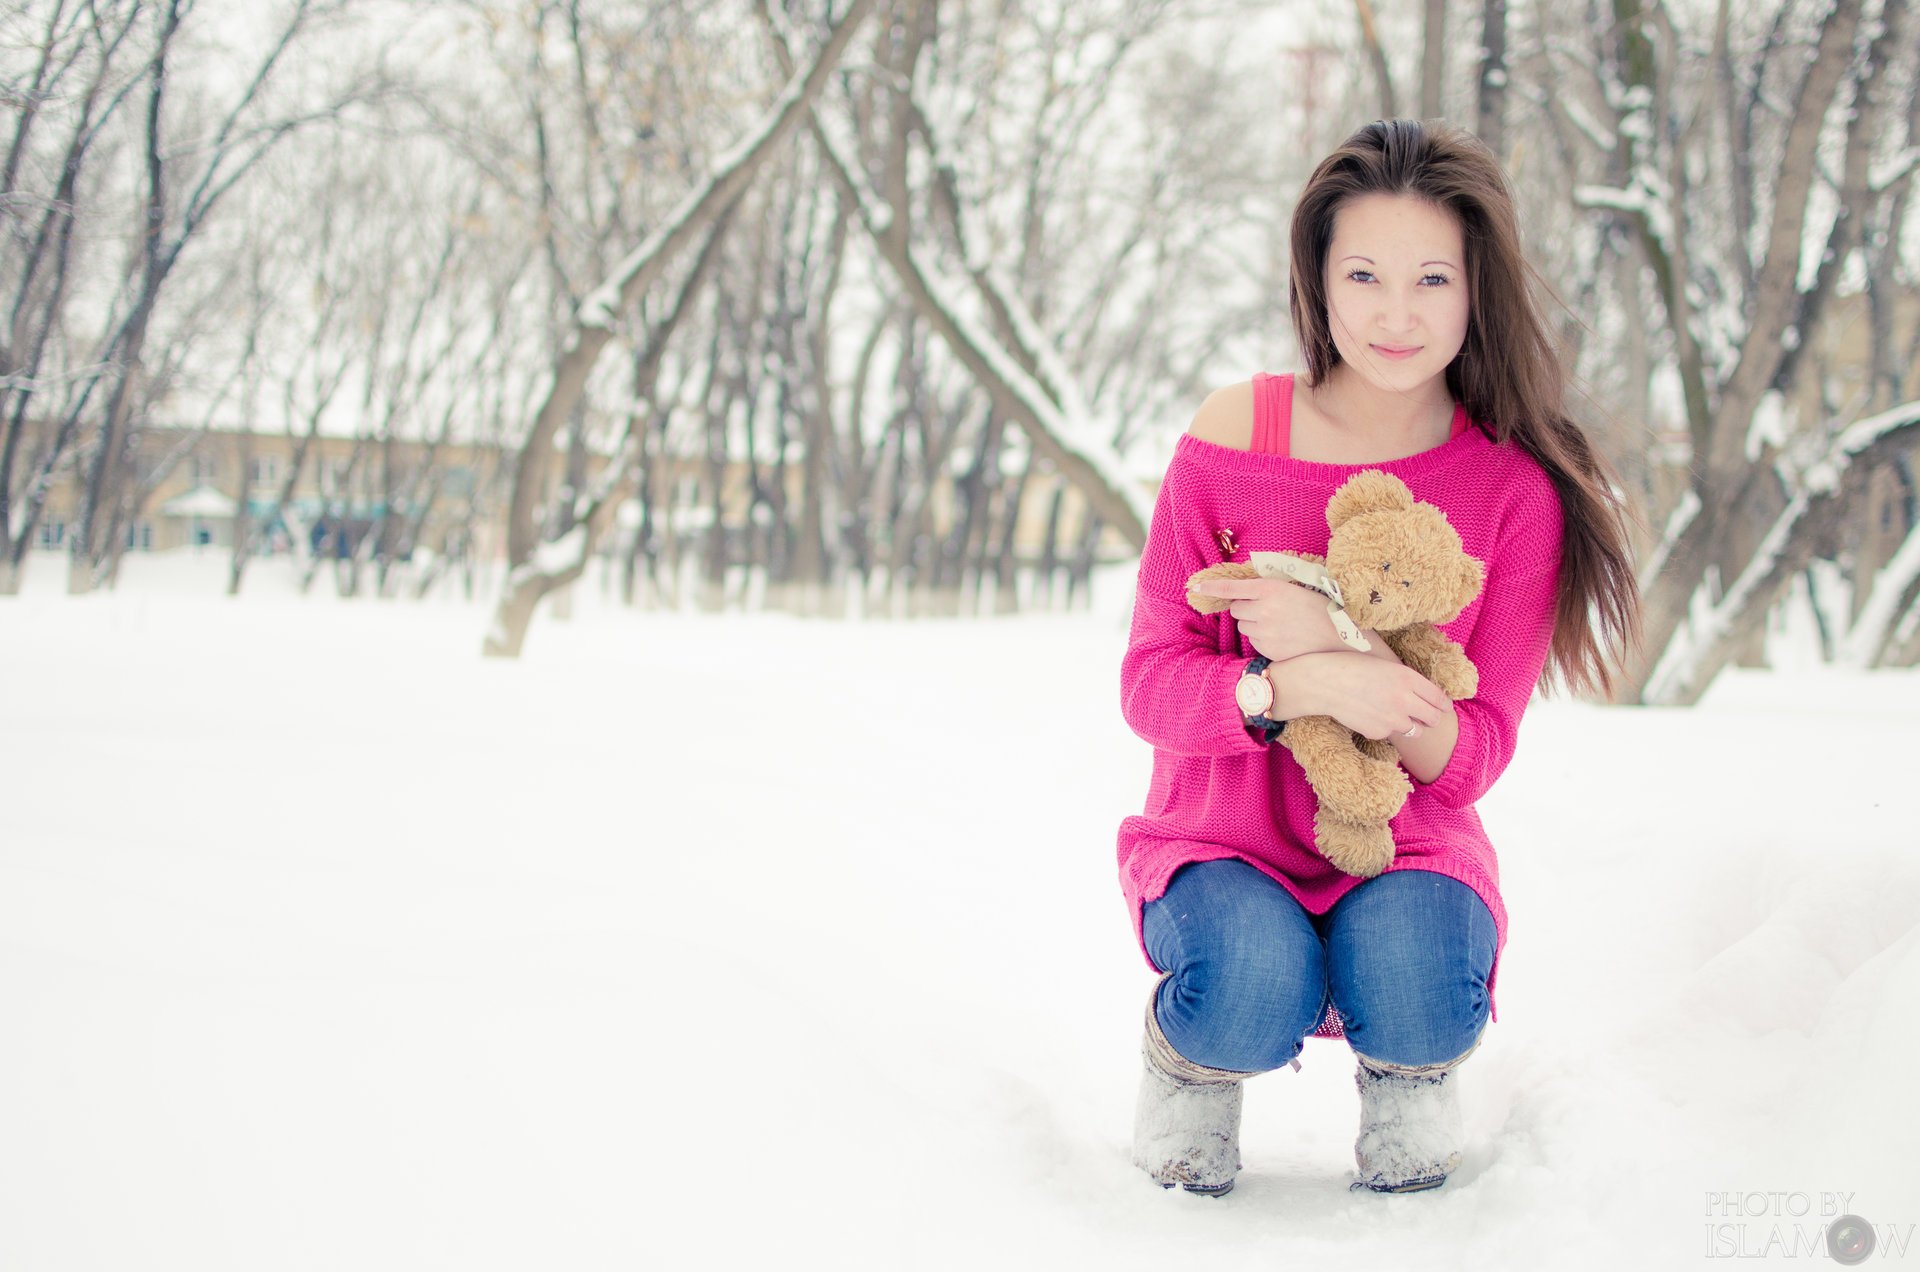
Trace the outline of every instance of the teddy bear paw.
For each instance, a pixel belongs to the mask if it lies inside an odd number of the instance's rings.
[[[1316,845],[1328,862],[1344,873],[1364,878],[1371,878],[1383,872],[1394,858],[1395,849],[1390,829],[1385,823],[1363,825],[1316,817]]]
[[[1308,774],[1323,809],[1329,809],[1335,818],[1343,822],[1384,823],[1400,812],[1411,792],[1411,783],[1398,764],[1363,756],[1355,751],[1331,773]]]
[[[1187,581],[1187,603],[1197,612],[1205,614],[1219,613],[1228,609],[1233,603],[1228,599],[1197,594],[1191,590],[1197,584],[1206,580],[1219,579],[1248,579],[1260,577],[1257,569],[1249,563],[1231,562],[1221,562],[1194,572]]]

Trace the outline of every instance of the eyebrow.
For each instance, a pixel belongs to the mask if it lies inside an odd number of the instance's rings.
[[[1446,265],[1453,268],[1460,268],[1452,262],[1445,260],[1431,260],[1420,262],[1421,266],[1436,264]],[[1370,264],[1375,263],[1371,258],[1356,254],[1351,254],[1340,259],[1360,259]]]

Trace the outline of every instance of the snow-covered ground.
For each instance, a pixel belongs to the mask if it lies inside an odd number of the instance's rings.
[[[1920,840],[1912,794],[1920,675],[1729,674],[1693,712],[1537,704],[1513,766],[1481,809],[1500,851],[1511,922],[1496,1025],[1462,1074],[1468,1162],[1442,1190],[1400,1197],[1348,1192],[1357,1101],[1344,1042],[1310,1041],[1303,1065],[1249,1083],[1239,1186],[1224,1200],[1160,1191],[1128,1162],[1141,1004],[1152,977],[1133,943],[1112,860],[1115,826],[1144,799],[1150,752],[1120,721],[1116,693],[1131,569],[1109,572],[1090,612],[981,621],[812,622],[778,615],[638,614],[583,594],[571,623],[540,616],[518,663],[478,657],[487,611],[471,604],[300,598],[266,566],[235,604],[212,560],[134,560],[118,593],[70,600],[45,562],[0,610],[0,1268],[3,1272],[746,1267],[951,1268],[1692,1268],[1719,1258],[1826,1259],[1820,1228],[1839,1210],[1863,1216],[1881,1235],[1870,1265],[1911,1263],[1920,1209]]]

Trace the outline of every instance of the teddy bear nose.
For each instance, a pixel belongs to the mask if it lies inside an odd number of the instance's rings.
[[[1383,599],[1381,593],[1377,590],[1370,591],[1370,603],[1377,605],[1382,603]]]

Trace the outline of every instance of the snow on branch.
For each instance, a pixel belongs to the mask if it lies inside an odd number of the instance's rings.
[[[632,473],[645,428],[631,421],[620,446],[588,487],[575,496],[572,507],[573,525],[559,537],[539,544],[526,562],[511,569],[508,582],[508,591],[539,581],[543,592],[577,577],[585,568],[596,538],[599,525],[626,478]]]
[[[1599,150],[1611,154],[1617,147],[1618,142],[1615,133],[1598,123],[1572,93],[1561,93],[1554,99],[1570,122]]]
[[[609,329],[616,315],[629,306],[650,287],[677,253],[673,250],[698,233],[712,205],[729,203],[739,187],[751,179],[765,154],[797,121],[800,111],[817,96],[851,37],[873,5],[874,0],[857,0],[811,65],[790,75],[785,88],[763,115],[761,123],[712,160],[707,179],[687,194],[656,230],[612,269],[606,279],[583,299],[576,319],[579,327]]]
[[[1779,513],[1732,586],[1715,602],[1706,606],[1688,632],[1675,634],[1649,676],[1643,700],[1650,702],[1674,701],[1696,687],[1715,667],[1750,604],[1770,602],[1778,586],[1811,550],[1810,535],[1821,519],[1809,514],[1827,512],[1842,493],[1842,476],[1851,466],[1883,458],[1892,448],[1911,441],[1910,432],[1920,431],[1920,399],[1856,422],[1841,431],[1816,461],[1802,469],[1786,507]],[[1781,469],[1782,480],[1794,485],[1794,473]]]
[[[1832,449],[1833,456],[1842,466],[1897,430],[1920,423],[1920,400],[1914,400],[1851,424],[1838,435]]]
[[[1793,531],[1808,509],[1810,496],[1804,491],[1796,494],[1771,527],[1732,586],[1714,603],[1683,637],[1676,634],[1649,677],[1644,697],[1649,702],[1669,702],[1692,685],[1716,646],[1731,636],[1737,621],[1758,592],[1762,581],[1775,575]]]
[[[1697,492],[1689,485],[1669,516],[1658,543],[1639,573],[1638,584],[1642,590],[1649,588],[1664,568],[1674,547],[1691,524],[1703,506]]]
[[[1868,596],[1839,650],[1838,660],[1844,664],[1864,668],[1872,666],[1886,645],[1893,628],[1907,608],[1906,602],[1920,582],[1920,524],[1915,525],[1893,555],[1875,574]]]
[[[1039,333],[1024,302],[1009,292],[1002,292],[1022,343],[1034,358],[1048,382],[1062,392],[1058,407],[1042,388],[979,323],[962,311],[951,287],[938,277],[917,249],[908,249],[932,296],[967,339],[1030,410],[1049,438],[1092,469],[1112,492],[1122,499],[1137,522],[1143,540],[1153,505],[1128,474],[1119,454],[1106,439],[1110,432],[1099,428],[1072,376],[1060,363],[1051,342]]]
[[[921,249],[888,233],[892,211],[864,177],[864,169],[833,134],[816,105],[813,109],[812,133],[878,249],[910,291],[919,294],[929,319],[960,359],[1030,438],[1035,450],[1067,468],[1070,481],[1079,471],[1081,484],[1091,481],[1104,488],[1084,491],[1106,519],[1136,544],[1143,543],[1153,504],[1127,474],[1118,453],[1100,432],[1074,382],[1018,297],[985,268],[976,277],[975,298],[1000,309],[1022,350],[1052,385],[1043,385],[1016,360],[963,300],[963,293]]]
[[[1870,169],[1868,181],[1869,190],[1875,194],[1883,193],[1920,167],[1920,145],[1910,146]]]
[[[1589,185],[1577,186],[1572,195],[1577,207],[1614,210],[1635,217],[1657,241],[1663,253],[1671,259],[1674,236],[1674,222],[1670,206],[1663,196],[1664,184],[1658,181],[1645,165],[1636,165],[1633,182],[1624,188]]]

